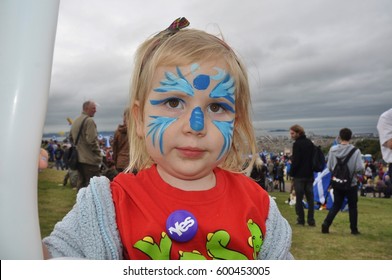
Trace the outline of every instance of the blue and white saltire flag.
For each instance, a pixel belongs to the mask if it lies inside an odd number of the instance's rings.
[[[104,137],[105,141],[105,147],[107,148],[111,147],[110,142],[110,140],[108,136],[106,136]]]
[[[336,137],[333,142],[331,146],[333,146],[338,145],[339,141],[338,143],[338,137]]]
[[[334,198],[333,189],[331,188],[328,193],[327,205],[326,206],[327,210],[330,210],[332,207],[334,202]],[[341,211],[348,211],[348,201],[347,197],[345,197],[341,208]]]
[[[314,201],[319,203],[323,205],[325,203],[328,192],[328,188],[330,184],[331,174],[331,173],[328,168],[323,168],[325,169],[321,172],[314,173],[315,177],[315,179],[313,183]]]

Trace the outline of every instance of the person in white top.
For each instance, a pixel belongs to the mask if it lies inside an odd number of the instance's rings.
[[[392,108],[382,113],[380,117],[377,124],[377,128],[379,135],[380,144],[381,148],[382,156],[385,162],[388,163],[388,174],[391,178],[392,176]]]

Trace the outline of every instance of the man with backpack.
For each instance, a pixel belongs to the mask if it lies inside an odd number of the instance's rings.
[[[357,179],[355,175],[359,172],[363,171],[364,167],[361,156],[361,151],[349,143],[352,136],[352,132],[349,128],[344,128],[339,131],[340,144],[331,147],[328,156],[327,168],[331,171],[331,185],[333,189],[334,199],[333,205],[323,223],[321,229],[322,233],[329,233],[329,228],[338,212],[341,210],[345,197],[347,197],[349,210],[349,217],[351,232],[354,235],[360,234],[357,227],[358,219],[358,213],[357,208],[358,196]]]

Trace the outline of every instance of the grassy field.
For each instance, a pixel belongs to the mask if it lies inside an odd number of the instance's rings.
[[[336,217],[330,229],[330,234],[321,234],[321,224],[327,214],[326,210],[315,212],[317,227],[301,226],[295,226],[296,219],[294,207],[285,203],[288,197],[288,193],[273,192],[269,194],[275,198],[282,214],[292,226],[293,232],[292,253],[296,259],[305,260],[392,260],[392,199],[365,197],[359,197],[359,229],[362,234],[358,236],[351,236],[347,212],[340,212]],[[47,169],[39,174],[38,194],[39,200],[39,214],[42,237],[49,235],[56,222],[60,220],[72,207],[75,202],[76,191],[67,186],[60,186],[66,172],[52,169]]]
[[[46,169],[39,173],[38,191],[40,228],[41,228],[41,236],[44,237],[50,234],[55,224],[64,217],[66,213],[70,210],[75,203],[76,195],[76,191],[71,188],[69,184],[65,187],[62,186],[63,179],[66,173],[65,171],[58,171],[54,169]]]
[[[294,206],[290,206],[284,202],[288,197],[287,193],[272,192],[271,196],[275,197],[280,210],[282,214],[288,221],[291,225],[293,230],[292,247],[292,252],[296,259],[309,260],[392,260],[392,221],[391,217],[392,203],[392,199],[377,198],[369,197],[359,197],[358,208],[358,227],[361,234],[357,236],[351,235],[349,224],[348,212],[339,212],[330,228],[330,234],[321,234],[321,225],[328,212],[327,210],[315,210],[316,227],[302,226],[295,225],[296,219]]]

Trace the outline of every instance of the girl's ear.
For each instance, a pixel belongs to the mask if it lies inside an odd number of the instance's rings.
[[[139,101],[135,101],[135,102],[132,108],[132,117],[134,118],[136,126],[136,132],[139,137],[144,138],[145,134],[144,133],[144,126],[142,118],[141,110]]]

